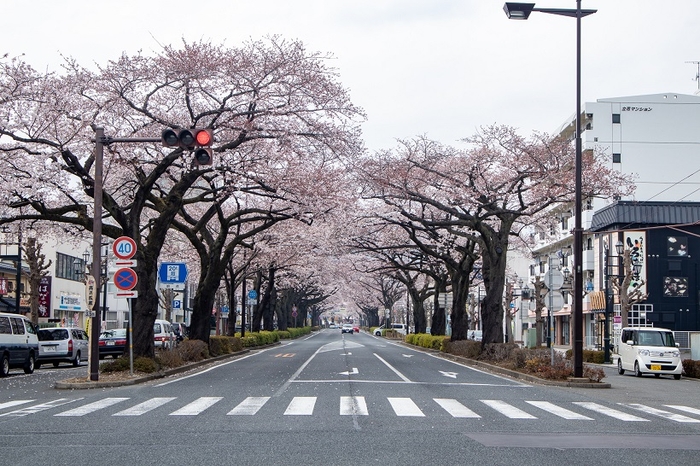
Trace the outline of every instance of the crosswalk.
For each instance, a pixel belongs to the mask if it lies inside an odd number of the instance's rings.
[[[653,419],[660,419],[681,423],[700,423],[700,409],[682,405],[651,406],[635,403],[617,403],[611,406],[594,402],[575,401],[558,403],[542,400],[507,400],[485,399],[464,401],[450,398],[432,398],[420,404],[409,397],[374,397],[370,404],[365,396],[340,396],[335,413],[341,416],[369,416],[373,414],[387,414],[402,417],[421,418],[445,413],[455,419],[473,419],[496,420],[504,418],[515,420],[534,421],[553,417],[571,421],[593,421],[603,419],[612,419],[623,422],[647,422]],[[254,416],[264,409],[269,413],[277,413],[284,416],[309,416],[334,414],[317,409],[319,396],[297,396],[287,400],[278,397],[272,404],[269,396],[251,397],[230,404],[222,397],[204,397],[183,401],[176,397],[155,397],[139,402],[128,397],[108,397],[95,401],[87,402],[82,398],[71,399],[63,398],[34,404],[35,400],[31,399],[0,402],[0,417],[22,417],[44,412],[55,417],[74,418],[102,412],[114,417],[143,416],[156,411],[162,413],[162,408],[170,416],[196,416],[218,410],[225,416]],[[328,403],[322,403],[326,410]]]

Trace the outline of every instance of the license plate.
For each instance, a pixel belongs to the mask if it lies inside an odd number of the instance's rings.
[[[660,371],[661,369],[661,365],[657,365],[653,364],[651,366],[651,370],[654,371]]]
[[[44,347],[43,350],[48,353],[49,352],[56,352],[56,348],[54,347]]]
[[[114,346],[115,344],[115,342],[111,341],[106,342],[106,345],[109,346]]]

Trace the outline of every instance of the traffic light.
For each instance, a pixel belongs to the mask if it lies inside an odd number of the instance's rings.
[[[211,147],[213,140],[213,133],[211,129],[194,129],[193,132],[195,146],[197,146],[194,151],[194,160],[197,165],[212,165],[213,161],[213,153]]]
[[[163,146],[174,148],[178,147],[190,151],[194,151],[194,160],[197,165],[211,165],[213,161],[213,153],[211,147],[213,140],[213,132],[211,129],[199,128],[188,129],[178,128],[167,128],[162,131],[161,140]]]

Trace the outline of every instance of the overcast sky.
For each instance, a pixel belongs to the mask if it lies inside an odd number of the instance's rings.
[[[350,90],[352,101],[365,110],[369,118],[363,129],[368,150],[391,148],[398,139],[424,135],[447,144],[457,144],[460,139],[472,135],[481,126],[495,123],[516,126],[524,136],[535,130],[553,134],[575,111],[575,19],[534,12],[528,21],[507,20],[501,0],[200,0],[196,1],[124,0],[2,0],[2,24],[0,28],[0,54],[20,55],[36,69],[57,69],[63,55],[75,57],[85,66],[118,58],[121,54],[154,53],[163,45],[203,39],[235,46],[248,39],[257,39],[274,34],[303,41],[310,51],[332,52],[344,86]],[[700,61],[700,3],[696,0],[583,0],[583,8],[599,10],[582,20],[582,98],[584,102],[601,98],[669,92],[693,94],[698,90],[697,65],[685,62]],[[537,7],[576,8],[575,0],[549,0],[537,2]]]

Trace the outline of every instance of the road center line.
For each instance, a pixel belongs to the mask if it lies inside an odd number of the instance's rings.
[[[378,355],[375,353],[373,353],[375,357],[376,357],[382,362],[397,375],[405,382],[411,382],[411,380],[406,377],[396,369]]]

